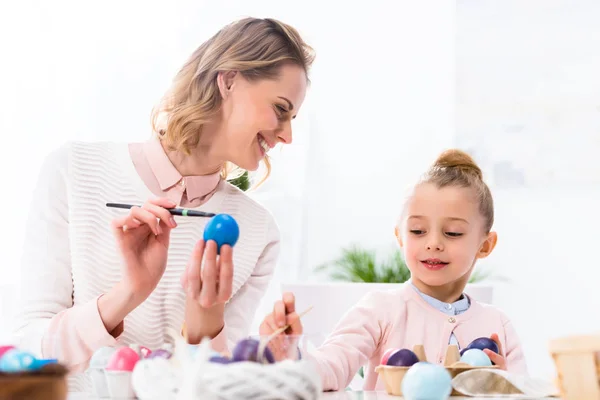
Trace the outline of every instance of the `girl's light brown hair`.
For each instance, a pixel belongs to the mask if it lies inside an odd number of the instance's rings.
[[[490,189],[483,180],[483,175],[481,170],[470,155],[463,151],[458,149],[451,149],[444,152],[440,155],[421,180],[422,183],[430,183],[434,184],[439,188],[450,186],[457,186],[473,189],[479,206],[479,210],[481,214],[485,219],[485,230],[488,234],[493,226],[494,218],[494,207],[492,195]]]
[[[152,114],[152,125],[154,130],[164,142],[169,150],[182,151],[188,156],[197,145],[204,125],[211,121],[219,112],[222,100],[217,81],[218,72],[236,71],[249,80],[273,79],[277,78],[281,65],[292,64],[302,67],[307,73],[314,60],[314,50],[305,43],[297,31],[292,27],[274,19],[245,18],[227,25],[205,42],[194,52],[175,77],[171,87]],[[227,163],[221,171],[223,178],[231,177],[232,172],[238,170],[237,176],[242,172],[234,165]],[[270,172],[270,164],[268,158],[264,158],[267,169],[265,180]]]

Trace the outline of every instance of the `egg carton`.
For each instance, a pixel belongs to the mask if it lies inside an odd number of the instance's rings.
[[[555,383],[559,390],[561,398],[567,400],[577,400],[600,399],[600,335],[574,335],[555,339],[550,341],[549,349],[557,370],[557,375]]]
[[[411,367],[394,366],[384,365],[378,365],[375,369],[379,376],[384,382],[387,393],[396,396],[402,396],[402,381],[406,373]],[[461,362],[459,349],[457,345],[449,345],[444,360],[444,366],[449,373],[452,379],[463,372],[478,369],[495,369],[499,367],[495,366],[474,366]],[[420,362],[427,362],[423,345],[417,345],[413,347],[413,351],[417,356]],[[453,389],[451,396],[461,396],[460,393]]]

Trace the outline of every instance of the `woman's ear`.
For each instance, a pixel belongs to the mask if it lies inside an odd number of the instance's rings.
[[[482,244],[477,254],[477,258],[480,259],[485,258],[491,254],[495,247],[497,242],[497,233],[495,232],[490,232],[485,240]]]
[[[222,98],[226,98],[229,94],[233,87],[234,83],[234,79],[237,73],[236,71],[226,71],[224,72],[219,72],[217,76],[217,81],[220,93]]]

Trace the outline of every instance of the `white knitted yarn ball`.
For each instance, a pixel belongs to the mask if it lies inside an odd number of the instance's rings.
[[[311,361],[296,361],[286,360],[273,364],[261,364],[253,362],[241,362],[229,364],[204,363],[203,367],[193,381],[194,399],[206,398],[225,399],[247,399],[266,400],[270,399],[293,400],[312,400],[320,398],[322,392],[321,381]]]

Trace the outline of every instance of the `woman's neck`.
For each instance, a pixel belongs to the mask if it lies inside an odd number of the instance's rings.
[[[161,140],[161,144],[167,156],[173,165],[182,176],[194,176],[211,175],[220,171],[225,163],[220,157],[215,157],[211,150],[213,147],[209,139],[211,135],[207,132],[202,134],[204,140],[199,142],[195,148],[191,149],[191,153],[189,156],[181,151],[172,151],[166,148],[165,144]]]

